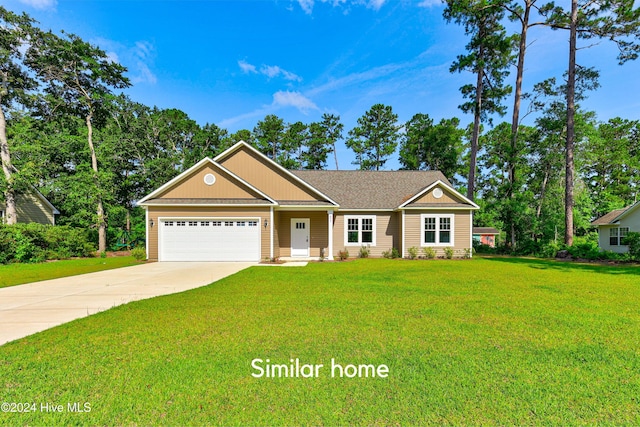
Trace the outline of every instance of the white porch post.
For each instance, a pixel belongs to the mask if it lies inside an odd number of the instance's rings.
[[[274,210],[272,205],[270,208],[270,217],[269,221],[270,233],[270,258],[273,259],[274,255],[274,223],[273,225],[274,217]]]
[[[326,256],[327,259],[331,260],[335,259],[333,257],[333,210],[329,210],[327,211],[328,217],[328,252],[329,252]]]
[[[406,247],[405,242],[405,235],[406,231],[405,222],[405,211],[404,209],[400,212],[402,212],[401,221],[401,226],[402,230],[401,235],[402,255],[402,258],[405,258]]]

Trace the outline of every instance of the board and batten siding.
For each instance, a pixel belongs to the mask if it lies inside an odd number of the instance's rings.
[[[195,218],[222,218],[226,219],[251,218],[258,218],[260,222],[259,225],[261,232],[261,253],[260,258],[269,257],[270,251],[270,227],[264,228],[265,220],[270,220],[270,211],[269,207],[252,208],[202,207],[176,207],[148,206],[148,221],[154,221],[154,226],[149,228],[148,255],[148,259],[154,261],[158,261],[158,236],[160,228],[160,218],[182,218],[186,219]]]
[[[279,253],[281,257],[291,257],[291,221],[293,218],[300,219],[310,219],[309,231],[310,245],[310,257],[319,257],[321,254],[321,249],[328,249],[328,215],[326,211],[304,211],[300,212],[294,211],[280,211],[278,214]]]
[[[251,183],[273,199],[278,200],[316,201],[321,199],[303,185],[298,183],[284,172],[257,155],[257,154],[242,146],[232,155],[219,161],[223,166],[247,182]]]
[[[401,213],[397,212],[376,211],[366,212],[358,211],[360,212],[339,211],[334,214],[334,220],[333,237],[334,241],[333,245],[334,257],[338,256],[339,251],[348,250],[350,257],[357,257],[361,246],[347,246],[345,239],[345,216],[376,216],[376,225],[375,246],[369,246],[371,257],[381,257],[383,252],[389,250],[394,247],[400,250],[401,242],[401,236],[398,232],[401,226],[399,223]]]
[[[470,249],[472,228],[471,225],[471,211],[445,211],[441,210],[435,211],[417,211],[407,210],[405,214],[405,253],[408,248],[415,247],[419,248],[419,254],[422,255],[421,232],[421,214],[450,214],[454,215],[454,245],[448,247],[452,247],[455,251],[454,257],[463,257],[465,249]],[[431,246],[435,251],[438,256],[444,256],[444,246]]]

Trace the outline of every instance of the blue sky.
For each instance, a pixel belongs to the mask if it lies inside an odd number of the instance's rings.
[[[347,132],[374,103],[390,104],[403,123],[415,113],[427,113],[436,120],[458,116],[465,125],[472,120],[456,107],[462,102],[459,87],[474,80],[471,74],[450,74],[448,70],[455,57],[463,52],[466,39],[460,26],[444,23],[440,0],[211,0],[207,1],[137,0],[4,0],[5,7],[17,12],[24,11],[39,21],[42,28],[71,32],[99,46],[128,68],[133,87],[125,91],[133,100],[152,106],[181,109],[200,124],[214,123],[232,132],[251,128],[267,114],[276,114],[288,122],[315,122],[326,112],[340,115]],[[590,96],[583,106],[597,112],[601,121],[618,116],[630,119],[640,119],[640,65],[638,61],[622,66],[617,66],[615,45],[604,42],[598,46],[578,52],[578,63],[587,66],[594,66],[601,71],[601,89]],[[537,28],[530,32],[531,43],[524,80],[525,91],[547,77],[560,77],[566,68],[568,44],[566,33]],[[352,169],[353,155],[340,143],[338,154],[341,169]],[[387,169],[398,168],[395,156],[387,164]],[[534,117],[528,117],[524,122],[531,125]],[[504,120],[510,120],[511,109]]]

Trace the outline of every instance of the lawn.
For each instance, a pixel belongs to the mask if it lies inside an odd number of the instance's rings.
[[[127,304],[0,347],[1,402],[34,403],[29,413],[0,412],[0,425],[467,425],[471,424],[530,425],[640,424],[640,269],[636,267],[583,265],[511,258],[488,258],[459,261],[360,260],[341,263],[315,263],[303,268],[253,267],[206,287],[174,295]],[[317,378],[255,378],[251,362],[257,358],[283,365],[298,357],[301,364],[325,364]],[[331,377],[331,359],[340,364],[388,365],[388,378]],[[55,405],[62,405],[62,412],[51,412]],[[70,412],[82,408],[91,412]]]
[[[130,256],[125,257],[93,258],[74,259],[74,260],[51,261],[43,263],[21,264],[0,265],[0,288],[39,281],[88,273],[118,268],[134,265],[140,263]]]

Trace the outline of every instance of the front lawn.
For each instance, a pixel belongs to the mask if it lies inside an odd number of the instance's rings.
[[[129,266],[139,263],[132,256],[126,257],[90,258],[56,261],[50,261],[42,263],[33,263],[0,265],[0,288],[34,282],[100,271]]]
[[[315,263],[303,268],[253,267],[207,287],[174,295],[134,302],[0,347],[0,388],[3,402],[34,403],[29,413],[0,412],[0,425],[475,425],[479,424],[530,425],[640,424],[640,269],[505,258],[491,258],[460,261],[359,260],[345,263]],[[325,364],[317,378],[253,378],[252,360],[260,358],[280,365],[298,357],[301,364]],[[388,378],[331,377],[331,359],[340,364],[388,365]],[[50,411],[50,405],[62,405],[62,412]]]

